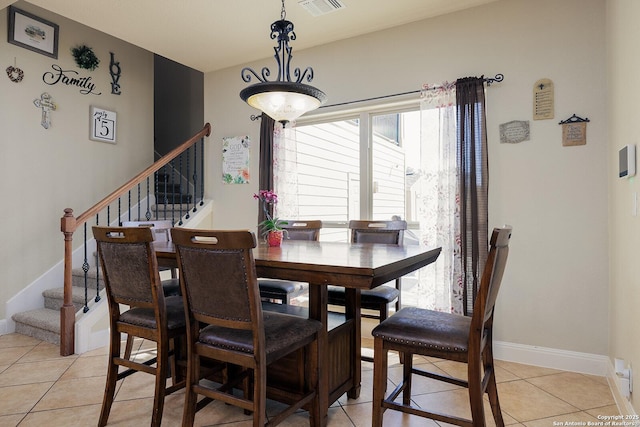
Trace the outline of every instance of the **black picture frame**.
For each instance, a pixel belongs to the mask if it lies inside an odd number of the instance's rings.
[[[16,45],[52,58],[58,59],[58,51],[59,26],[54,23],[12,6],[9,6],[8,13],[8,43]]]

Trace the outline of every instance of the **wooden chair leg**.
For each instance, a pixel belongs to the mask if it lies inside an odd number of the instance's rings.
[[[486,389],[493,416],[497,427],[504,427],[504,422],[501,411],[499,401],[495,373],[495,367],[492,352],[492,346],[491,341],[486,345],[484,353],[484,359],[490,370],[490,376],[488,380]]]
[[[253,390],[253,404],[254,408],[253,415],[253,427],[263,427],[266,421],[266,367],[262,367],[261,369],[254,369],[253,372],[254,373],[253,378],[254,383]]]
[[[183,410],[183,417],[182,426],[193,426],[196,412],[197,394],[193,389],[194,385],[198,385],[199,371],[199,363],[197,355],[190,355],[187,367],[187,377],[185,389],[185,400]]]
[[[486,426],[485,421],[483,400],[482,375],[481,360],[474,361],[470,360],[468,364],[468,389],[471,412],[471,416],[473,421],[474,426],[482,427]]]
[[[412,375],[413,366],[412,364],[413,358],[413,354],[401,352],[400,355],[403,360],[403,380],[404,384],[403,397],[403,404],[407,405],[411,404]]]
[[[157,362],[155,384],[154,400],[151,424],[152,427],[160,427],[162,418],[165,394],[167,377],[168,357],[169,347],[168,343],[163,343],[161,346],[158,342],[157,349]]]
[[[127,335],[127,339],[125,347],[125,349],[123,357],[125,359],[130,360],[131,355],[134,341],[134,339],[131,335]]]
[[[118,379],[118,373],[119,367],[114,363],[114,359],[120,356],[121,347],[120,342],[120,334],[113,329],[111,336],[110,351],[109,362],[102,406],[98,425],[101,427],[106,425],[108,420],[115,393],[116,384]]]

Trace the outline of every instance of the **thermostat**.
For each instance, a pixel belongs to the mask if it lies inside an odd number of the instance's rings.
[[[619,152],[619,177],[630,177],[636,175],[636,154],[635,145],[625,145]]]

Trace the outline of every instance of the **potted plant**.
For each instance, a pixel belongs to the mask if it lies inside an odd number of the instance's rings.
[[[282,241],[283,235],[283,230],[282,225],[286,225],[287,221],[282,221],[275,217],[272,217],[269,211],[269,205],[274,205],[277,203],[278,199],[277,195],[271,190],[260,190],[258,194],[254,194],[253,198],[260,200],[265,217],[265,220],[259,223],[261,229],[261,233],[267,242],[269,246],[279,247]]]

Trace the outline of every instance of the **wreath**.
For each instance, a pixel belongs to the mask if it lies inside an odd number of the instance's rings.
[[[8,66],[6,70],[7,75],[9,79],[13,82],[18,83],[22,81],[24,77],[24,71],[19,68],[11,66]]]
[[[83,69],[87,69],[92,71],[96,69],[100,61],[95,54],[91,48],[85,45],[81,45],[73,48],[71,50],[76,63],[79,67]]]

